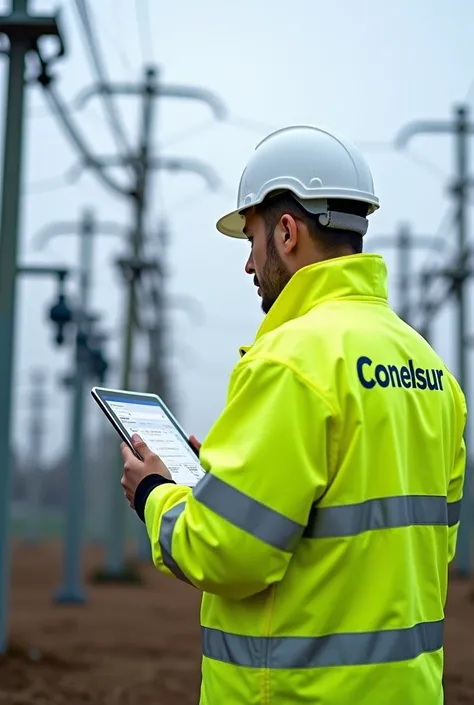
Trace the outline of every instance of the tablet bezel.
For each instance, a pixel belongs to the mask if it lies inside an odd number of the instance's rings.
[[[186,444],[199,459],[199,451],[193,446],[184,430],[162,399],[157,394],[134,392],[124,390],[100,387],[93,387],[91,391],[92,396],[119,434],[136,456],[140,457],[133,447],[130,436],[125,428],[108,403],[109,400],[102,398],[104,396],[115,396],[118,398],[128,398],[132,401],[149,400],[153,400],[162,410],[182,437]]]

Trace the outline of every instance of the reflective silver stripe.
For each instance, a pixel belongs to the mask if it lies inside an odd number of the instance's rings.
[[[443,620],[421,623],[409,628],[371,632],[334,634],[320,637],[253,637],[237,635],[206,627],[202,627],[202,641],[203,655],[209,658],[238,666],[254,668],[288,669],[339,666],[366,665],[411,660],[422,654],[439,650],[443,644]]]
[[[366,531],[372,530],[404,527],[416,525],[448,525],[448,508],[446,497],[418,495],[416,496],[399,496],[368,500],[362,503],[329,507],[313,506],[304,534],[305,538],[326,538],[354,536]]]
[[[461,500],[455,501],[457,502],[448,503],[448,525],[453,526],[459,522],[460,520]]]
[[[303,526],[248,496],[208,472],[195,487],[193,492],[195,499],[235,526],[274,547],[284,551],[290,552],[294,550],[304,530]]]
[[[192,585],[186,577],[172,556],[172,539],[175,526],[177,520],[185,508],[185,501],[178,504],[163,514],[160,527],[159,540],[163,561],[170,571],[179,579]]]

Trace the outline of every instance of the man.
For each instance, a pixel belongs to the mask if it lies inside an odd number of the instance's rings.
[[[217,228],[226,235],[248,238],[251,249],[246,268],[258,288],[266,317],[251,348],[243,349],[230,381],[227,405],[200,449],[201,462],[207,474],[192,491],[174,484],[162,462],[137,438],[133,439],[143,463],[124,446],[125,473],[122,481],[126,495],[147,526],[156,567],[202,590],[202,705],[442,705],[443,623],[449,561],[454,557],[465,466],[465,401],[458,384],[428,343],[396,315],[387,304],[387,271],[381,256],[361,253],[368,215],[378,207],[369,168],[355,146],[315,127],[293,127],[273,133],[258,146],[241,178],[237,210],[219,221]]]

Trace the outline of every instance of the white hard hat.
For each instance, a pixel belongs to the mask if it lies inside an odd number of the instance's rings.
[[[379,199],[375,196],[372,176],[368,165],[360,150],[348,141],[316,127],[306,126],[295,126],[281,129],[271,134],[258,144],[241,177],[237,201],[237,209],[221,218],[217,223],[217,228],[221,233],[238,238],[245,237],[243,230],[245,219],[243,213],[246,209],[261,203],[269,193],[290,191],[307,211],[320,215],[320,223],[327,227],[353,230],[364,235],[367,229],[367,219],[360,216],[328,210],[327,200],[337,199],[352,200],[366,203],[369,207],[368,213],[374,212],[379,206]]]

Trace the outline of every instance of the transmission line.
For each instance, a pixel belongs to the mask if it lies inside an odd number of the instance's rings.
[[[75,0],[75,4],[79,18],[81,22],[84,37],[88,50],[91,62],[97,78],[101,84],[107,84],[108,78],[101,52],[100,51],[90,18],[86,0]],[[126,135],[118,116],[111,95],[105,91],[102,95],[104,108],[119,151],[130,153],[130,149]]]
[[[92,154],[86,142],[76,127],[58,93],[54,87],[51,81],[43,80],[43,84],[45,89],[45,94],[53,114],[57,116],[59,122],[63,130],[76,149],[80,152],[86,165],[94,168],[98,176],[106,186],[124,195],[129,195],[129,190],[107,174],[97,159]]]

